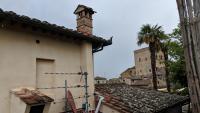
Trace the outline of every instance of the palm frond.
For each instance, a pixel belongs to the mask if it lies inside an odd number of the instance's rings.
[[[146,24],[142,26],[140,32],[138,34],[138,41],[137,43],[139,46],[145,43],[146,44],[154,43],[157,50],[161,50],[161,41],[165,39],[167,36],[162,29],[163,29],[162,26],[157,25],[151,26],[150,24]]]

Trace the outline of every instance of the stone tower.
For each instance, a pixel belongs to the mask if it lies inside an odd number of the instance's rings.
[[[95,12],[96,13],[92,8],[82,5],[78,5],[78,6],[74,12],[75,15],[77,15],[77,31],[80,32],[81,32],[86,35],[92,35],[93,30],[93,26],[92,21],[93,21],[92,16]]]

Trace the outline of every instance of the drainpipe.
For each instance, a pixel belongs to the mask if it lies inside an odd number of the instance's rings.
[[[99,96],[100,99],[99,100],[98,104],[96,108],[95,113],[98,113],[99,110],[102,102],[104,99],[104,97],[103,96]]]

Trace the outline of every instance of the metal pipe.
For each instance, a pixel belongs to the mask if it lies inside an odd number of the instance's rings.
[[[104,99],[104,97],[103,96],[99,96],[99,101],[95,111],[95,113],[98,113],[102,102]]]

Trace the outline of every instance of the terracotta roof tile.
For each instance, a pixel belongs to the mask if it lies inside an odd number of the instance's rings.
[[[53,99],[47,96],[36,90],[26,89],[28,88],[24,88],[20,89],[14,90],[11,92],[13,93],[18,97],[24,102],[29,105],[39,104],[44,103],[49,103],[54,101]]]

